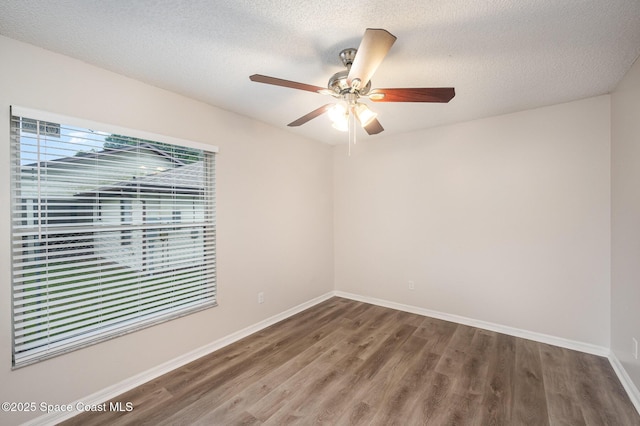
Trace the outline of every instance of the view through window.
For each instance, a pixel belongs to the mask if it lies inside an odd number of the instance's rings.
[[[216,305],[215,206],[214,151],[182,145],[75,126],[38,117],[38,113],[24,112],[13,107],[11,121],[12,167],[12,274],[14,366],[24,365],[143,327]]]

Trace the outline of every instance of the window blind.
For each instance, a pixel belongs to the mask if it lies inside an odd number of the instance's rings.
[[[52,120],[52,116],[12,108],[11,123],[12,168],[12,264],[13,362],[16,367],[216,305],[215,147],[209,150],[195,144],[189,146],[99,130],[98,125],[87,128]]]

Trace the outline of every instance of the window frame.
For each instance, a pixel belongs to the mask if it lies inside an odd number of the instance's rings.
[[[213,282],[206,284],[212,287],[212,299],[199,305],[176,310],[163,315],[143,317],[130,322],[125,326],[118,326],[107,332],[87,332],[85,337],[79,340],[79,343],[67,343],[59,345],[58,349],[37,351],[34,355],[16,356],[16,316],[14,310],[16,293],[14,279],[16,266],[13,255],[11,260],[12,340],[12,369],[19,368],[91,345],[180,317],[217,306],[217,282],[215,253],[217,249],[215,206],[216,191],[215,164],[218,151],[217,146],[157,134],[99,122],[12,105],[10,109],[10,126],[11,132],[10,143],[12,152],[11,187],[11,235],[12,241],[16,240],[13,224],[16,212],[14,201],[18,199],[16,176],[20,173],[15,169],[21,167],[14,152],[20,149],[20,136],[14,136],[13,116],[37,120],[46,128],[53,123],[85,129],[94,129],[103,132],[156,142],[205,151],[211,154],[211,165],[208,159],[204,162],[212,168],[205,168],[205,173],[211,173],[211,187],[205,187],[207,192],[206,199],[210,201],[211,212],[212,240],[213,252],[206,255],[214,258],[206,264],[214,269]],[[129,200],[128,209],[119,202],[120,224],[131,224],[132,220],[131,200]],[[131,246],[131,234],[129,230],[121,229],[118,245]],[[100,218],[102,214],[102,206],[99,205],[94,217]],[[203,245],[203,257],[206,250]],[[176,216],[172,211],[174,222]],[[145,205],[143,200],[140,204]]]

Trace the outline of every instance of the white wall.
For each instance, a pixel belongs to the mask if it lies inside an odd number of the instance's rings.
[[[605,347],[609,347],[610,293],[610,96],[600,97],[387,138],[360,140],[350,158],[339,146],[334,153],[334,179],[335,285],[338,290]],[[415,281],[415,290],[410,291],[406,282]]]
[[[29,45],[0,37],[0,113],[0,197],[0,258],[0,401],[31,401],[55,404],[72,402],[323,294],[333,289],[332,195],[332,148],[242,117]],[[216,168],[217,187],[219,307],[179,319],[24,368],[11,370],[9,127],[9,108],[13,104],[220,146]],[[42,413],[19,415],[0,413],[0,424],[15,424]],[[258,306],[256,294],[264,290],[266,302]]]
[[[632,357],[632,337],[640,342],[640,61],[636,61],[632,68],[623,79],[612,96],[612,314],[611,349],[620,361],[637,388],[640,389],[640,361]]]

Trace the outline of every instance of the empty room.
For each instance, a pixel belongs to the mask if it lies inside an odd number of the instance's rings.
[[[0,425],[232,425],[236,424],[419,425],[640,425],[640,3],[636,0],[534,0],[346,2],[178,0],[5,0],[0,3],[0,202]]]

